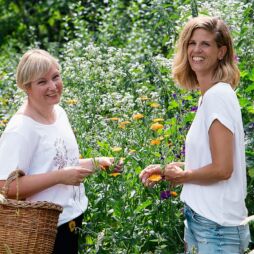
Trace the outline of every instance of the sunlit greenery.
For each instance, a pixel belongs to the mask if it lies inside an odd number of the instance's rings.
[[[246,155],[248,175],[248,194],[247,203],[250,214],[254,214],[254,135],[254,68],[253,1],[227,0],[210,1],[170,0],[140,0],[130,1],[124,0],[62,1],[27,1],[23,0],[14,1],[0,0],[0,45],[1,49],[0,62],[0,133],[24,98],[24,94],[15,87],[15,69],[19,58],[27,49],[35,47],[45,48],[60,59],[65,89],[61,104],[67,111],[80,147],[81,157],[112,156],[125,161],[123,171],[119,174],[112,175],[110,171],[100,171],[91,177],[85,180],[86,192],[90,202],[80,234],[81,253],[127,253],[132,254],[147,253],[174,254],[183,252],[183,222],[182,205],[179,199],[180,187],[172,188],[165,180],[158,183],[155,188],[149,189],[143,187],[138,178],[140,171],[146,166],[152,163],[164,164],[171,161],[184,161],[184,139],[196,110],[198,92],[187,92],[177,88],[171,78],[171,65],[175,42],[182,26],[191,16],[199,14],[221,16],[230,27],[234,38],[239,66],[241,73],[241,83],[236,91],[241,105],[246,136]],[[171,190],[171,196],[165,200],[161,196],[161,192]],[[253,224],[250,231],[254,232]]]

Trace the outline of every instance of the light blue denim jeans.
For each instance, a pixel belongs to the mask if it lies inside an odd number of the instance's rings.
[[[245,249],[247,249],[250,239],[250,234],[248,225],[244,226],[222,226],[216,223],[201,216],[193,211],[189,206],[185,205],[184,209],[185,219],[185,230],[184,234],[185,246],[185,254],[243,254]]]

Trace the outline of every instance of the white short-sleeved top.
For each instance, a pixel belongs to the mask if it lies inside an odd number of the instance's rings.
[[[230,85],[226,83],[217,83],[209,89],[199,101],[199,106],[192,124],[187,135],[185,146],[186,146],[185,169],[189,169],[194,170],[212,163],[208,132],[212,122],[216,119],[219,121],[233,133],[234,139],[234,147],[233,172],[230,178],[210,185],[202,185],[186,183],[183,187],[181,195],[181,200],[190,206],[196,212],[202,216],[224,226],[235,226],[240,224],[242,220],[246,218],[247,212],[245,203],[246,191],[246,173],[245,156],[244,133],[241,112],[238,100],[234,91]]]
[[[17,114],[12,117],[7,126],[0,139],[0,180],[5,180],[12,171],[18,168],[24,171],[28,175],[38,174],[62,169],[66,167],[79,165],[79,149],[73,132],[65,112],[59,105],[55,106],[57,118],[54,124],[47,125],[36,122],[31,118],[22,114]],[[78,216],[86,210],[88,201],[85,194],[84,185],[76,186],[57,184],[26,199],[32,201],[47,201],[59,204],[63,207],[63,211],[60,215],[58,225],[60,225]]]

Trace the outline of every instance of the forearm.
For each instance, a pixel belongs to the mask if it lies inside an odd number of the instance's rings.
[[[232,171],[230,170],[225,170],[225,168],[222,168],[218,165],[213,164],[209,164],[205,166],[194,170],[188,169],[179,174],[172,178],[172,181],[178,184],[189,183],[204,185],[212,184],[230,178]]]
[[[43,174],[29,175],[24,176],[18,179],[18,193],[19,199],[24,199],[37,193],[53,186],[60,183],[61,181],[61,171],[54,171],[47,173]],[[15,179],[15,181],[11,183],[8,192],[8,196],[9,198],[13,198],[15,199],[17,195],[17,182]]]

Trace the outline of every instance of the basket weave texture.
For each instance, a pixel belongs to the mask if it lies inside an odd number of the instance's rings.
[[[52,254],[57,230],[57,224],[59,215],[62,211],[62,207],[59,205],[45,201],[30,202],[11,199],[6,198],[9,186],[12,181],[17,178],[17,183],[19,177],[25,174],[19,170],[12,173],[8,178],[5,185],[1,190],[2,194],[5,198],[0,204],[0,254]]]

